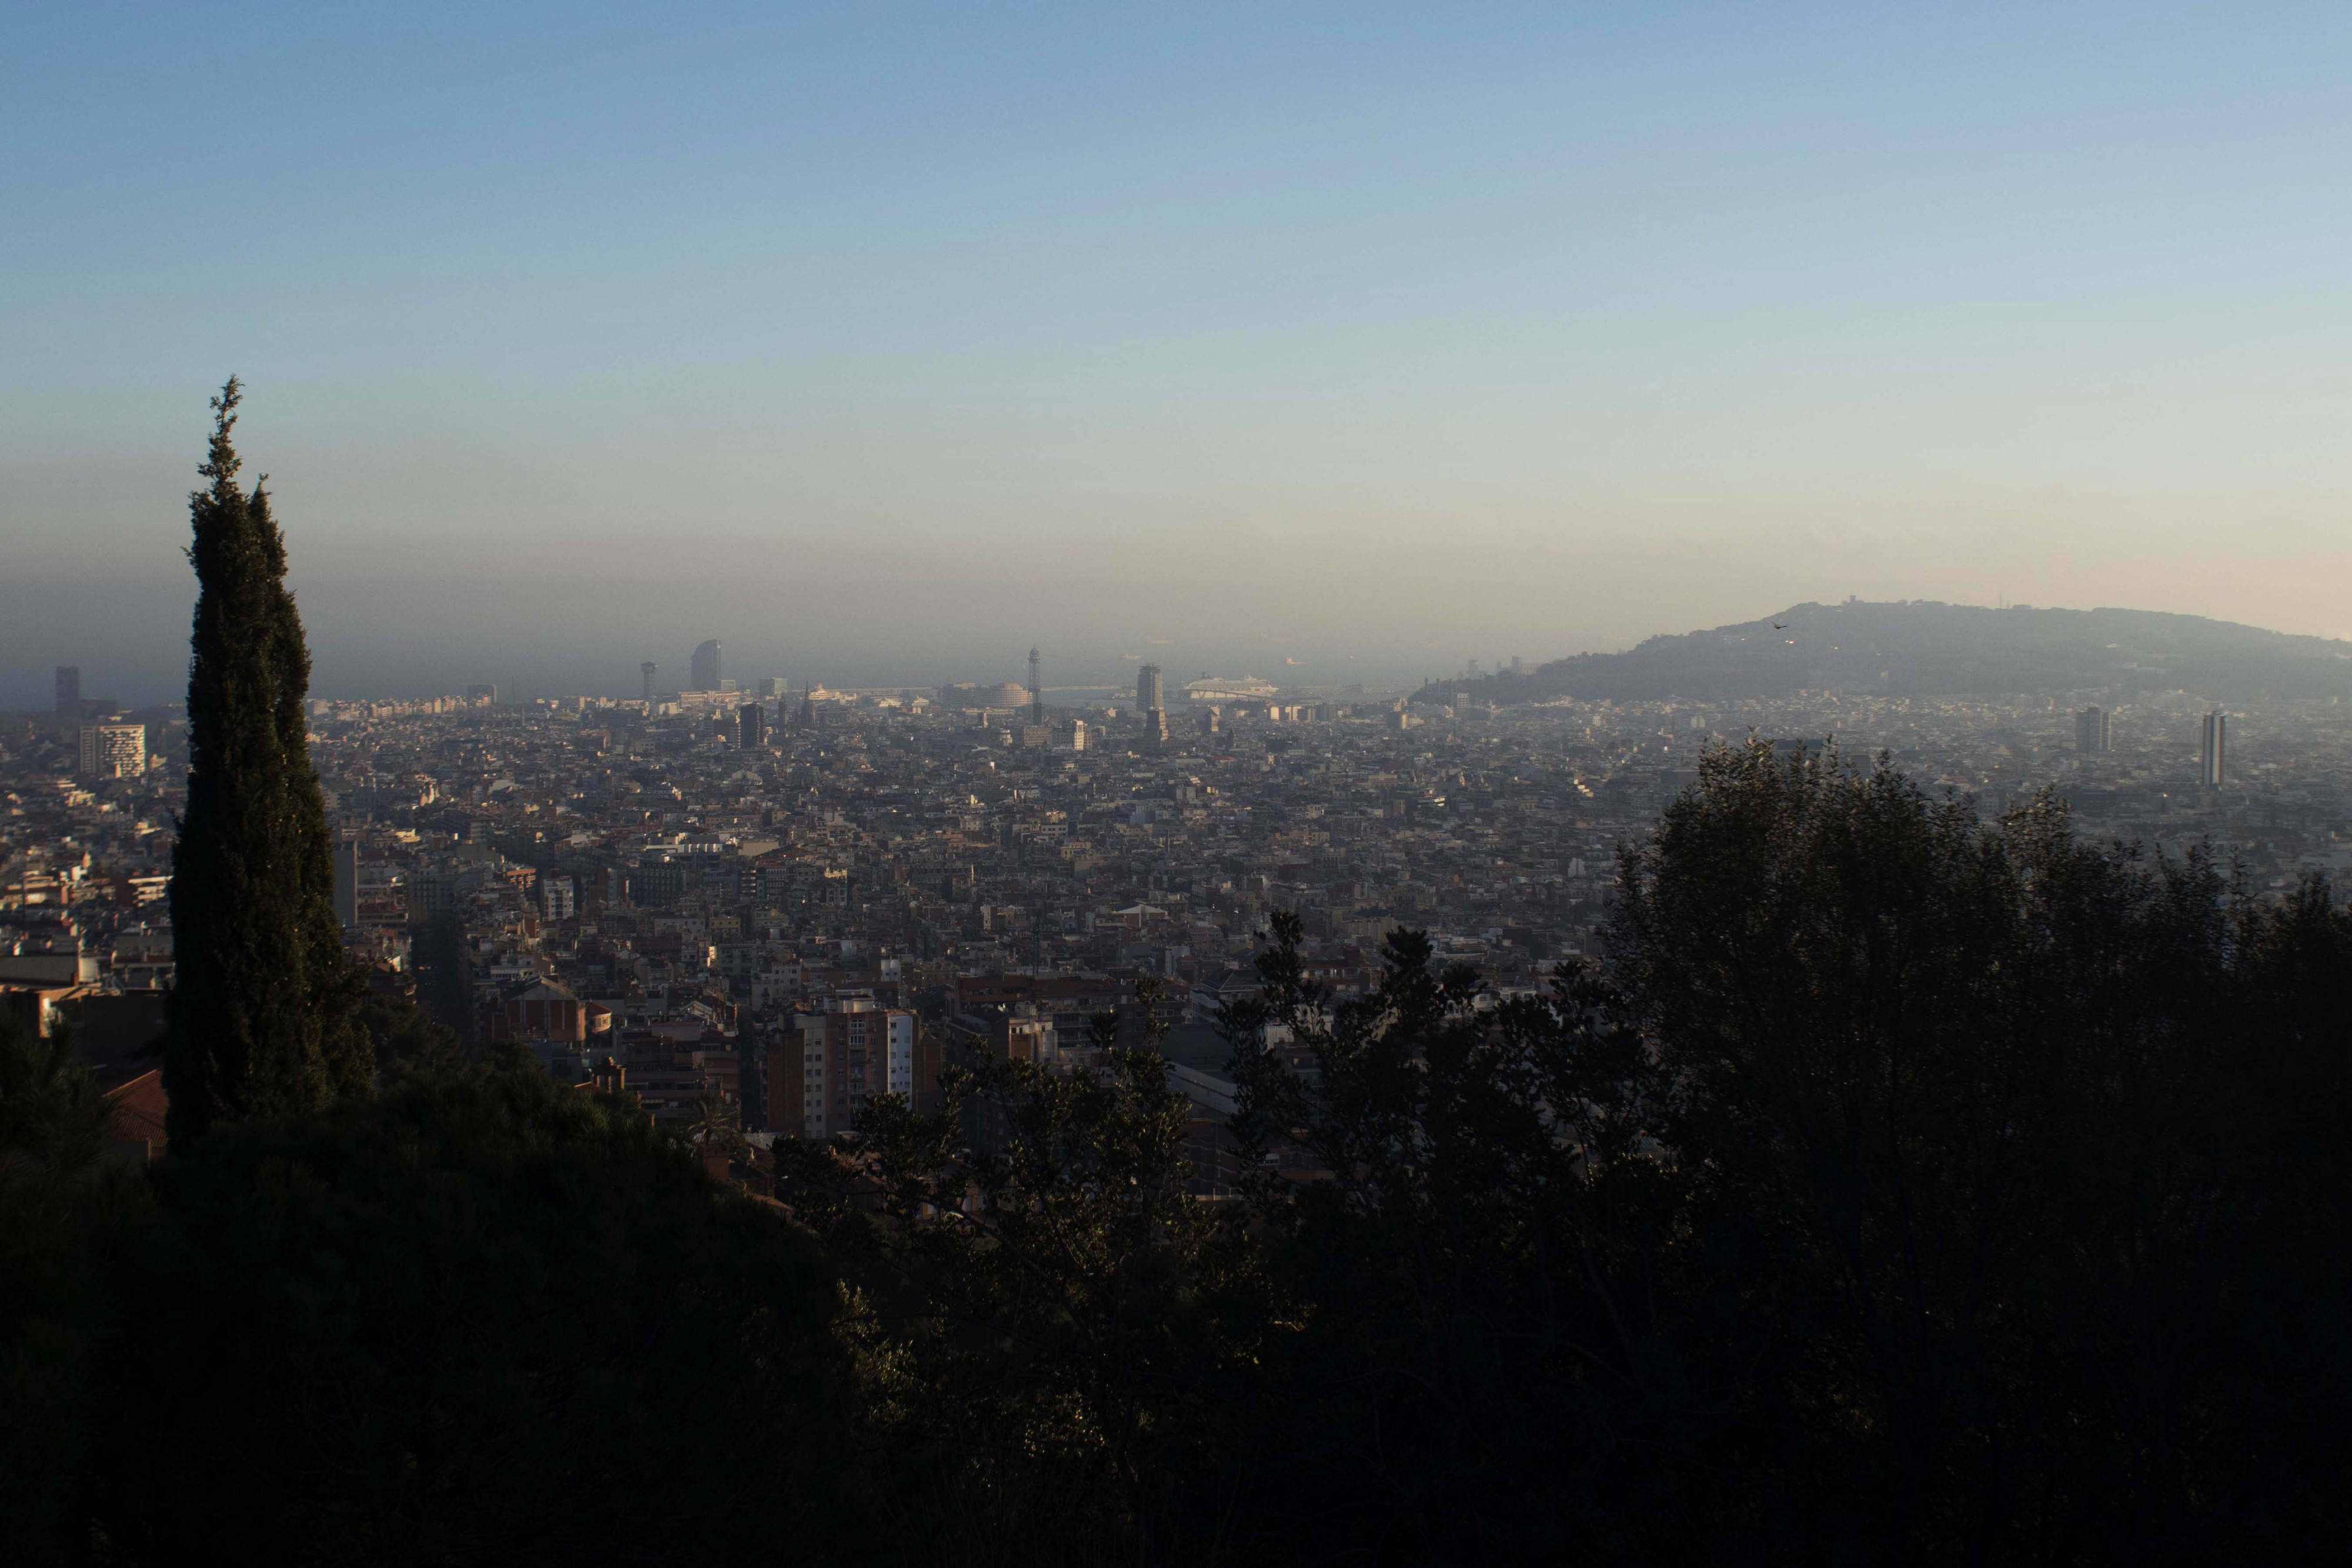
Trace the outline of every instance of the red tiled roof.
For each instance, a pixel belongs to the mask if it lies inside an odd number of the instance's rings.
[[[160,1069],[152,1069],[105,1092],[109,1109],[103,1135],[110,1144],[145,1144],[150,1159],[160,1156],[166,1145],[165,1122],[169,1101],[164,1090]]]

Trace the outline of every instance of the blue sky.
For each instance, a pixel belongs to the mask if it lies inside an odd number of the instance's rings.
[[[2158,607],[2345,635],[2352,468],[2352,143],[2343,103],[2352,13],[2342,5],[2042,5],[205,7],[20,8],[0,58],[0,706],[38,702],[48,664],[76,659],[129,694],[173,680],[189,585],[177,550],[210,388],[232,370],[250,384],[245,449],[279,491],[325,691],[436,690],[487,677],[540,691],[630,690],[635,664],[725,635],[739,670],[847,681],[1011,676],[1032,640],[1055,649],[1072,678],[1115,678],[1148,645],[1179,666],[1258,664],[1324,680],[1416,674],[1513,652],[1535,659],[1847,595]]]

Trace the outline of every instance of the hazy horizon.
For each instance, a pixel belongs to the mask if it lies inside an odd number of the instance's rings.
[[[79,664],[86,692],[146,703],[179,688],[193,585],[180,554],[212,391],[242,375],[247,475],[271,475],[324,695],[428,695],[486,680],[522,695],[633,692],[645,657],[674,685],[695,642],[724,638],[730,674],[854,684],[1018,679],[1034,642],[1054,686],[1130,677],[1135,662],[1307,683],[1400,682],[1517,653],[1530,664],[1849,596],[2167,610],[2325,636],[2351,636],[2348,140],[2336,84],[2352,12],[2098,4],[1897,16],[1874,7],[1190,8],[1183,13],[500,9],[36,12],[18,23],[4,71],[7,385],[0,390],[0,708],[45,707],[54,664]]]
[[[298,591],[315,653],[311,695],[327,699],[383,700],[459,694],[469,685],[492,682],[508,701],[560,696],[634,697],[642,687],[638,659],[600,622],[543,626],[500,659],[395,638],[379,646],[354,645],[341,629],[364,617],[395,621],[397,602],[441,593],[440,613],[453,613],[447,594],[473,601],[485,623],[520,636],[512,622],[499,619],[499,584],[379,580],[368,582],[314,583]],[[1042,652],[1047,693],[1131,692],[1137,665],[1147,661],[1162,665],[1171,695],[1187,681],[1205,675],[1257,675],[1289,686],[1363,685],[1392,691],[1461,674],[1464,659],[1476,659],[1490,672],[1517,653],[1529,669],[1572,653],[1618,652],[1650,635],[1675,635],[1760,619],[1800,603],[1836,601],[1821,594],[1695,626],[1667,626],[1612,643],[1531,653],[1518,648],[1445,654],[1426,645],[1392,651],[1300,639],[1212,643],[1197,638],[1150,639],[1134,652],[1106,653],[1118,640],[1052,645]],[[835,687],[930,689],[952,682],[1024,682],[1027,648],[1015,642],[966,650],[909,635],[891,653],[814,655],[777,633],[736,636],[712,620],[701,628],[722,639],[724,676],[749,691],[763,676]],[[155,607],[153,659],[173,658],[185,641],[170,636],[162,616],[174,605],[184,628],[192,599],[166,585],[61,585],[42,609],[63,626],[90,625],[109,604],[143,600]],[[83,693],[141,706],[179,700],[185,673],[145,674],[117,657],[113,663],[80,663]],[[663,602],[633,605],[629,614],[646,622],[643,656],[656,660],[658,690],[676,693],[686,682],[695,636],[667,634],[656,625]],[[54,666],[0,669],[0,711],[44,711],[51,705]],[[2147,608],[2144,606],[2039,605],[2044,609]]]

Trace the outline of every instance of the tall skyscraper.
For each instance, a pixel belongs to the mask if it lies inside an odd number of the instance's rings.
[[[58,666],[55,673],[55,690],[56,712],[62,716],[79,716],[81,706],[80,674],[78,666]]]
[[[1042,726],[1045,723],[1039,650],[1034,644],[1028,654],[1028,683],[1031,695],[1030,723],[1034,726]]]
[[[643,680],[643,697],[649,704],[654,697],[655,681],[658,667],[656,662],[647,661],[640,664]]]
[[[493,683],[468,685],[467,695],[468,702],[485,702],[495,705],[498,699],[498,686]]]
[[[715,638],[705,642],[694,651],[691,660],[691,685],[693,690],[709,692],[721,690],[721,643]]]
[[[1138,672],[1137,700],[1143,747],[1148,751],[1156,751],[1163,747],[1167,739],[1162,669],[1159,664],[1147,663],[1140,665]]]
[[[2200,779],[2205,788],[2218,789],[2224,785],[2226,766],[2226,716],[2218,710],[2203,716],[2201,730]]]
[[[2077,752],[2088,755],[2104,754],[2112,751],[2112,716],[2095,706],[2079,713],[2076,721]]]
[[[85,779],[101,779],[142,777],[146,771],[145,727],[139,724],[83,725],[79,731],[78,773]]]
[[[755,749],[763,744],[766,724],[766,717],[763,705],[754,702],[742,705],[738,713],[739,728],[738,744],[743,749]]]

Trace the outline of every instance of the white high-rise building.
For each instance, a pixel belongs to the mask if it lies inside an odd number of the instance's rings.
[[[146,747],[144,725],[136,724],[83,725],[79,730],[79,774],[85,779],[114,779],[142,777],[146,771]]]

